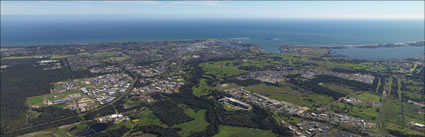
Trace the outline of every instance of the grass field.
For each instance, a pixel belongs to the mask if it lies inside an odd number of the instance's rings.
[[[334,100],[330,97],[325,95],[316,94],[312,94],[308,95],[303,93],[301,93],[292,89],[291,88],[289,84],[283,84],[283,85],[279,87],[270,85],[262,84],[255,84],[257,85],[253,85],[246,87],[247,90],[266,96],[270,98],[282,101],[286,101],[293,104],[301,106],[310,107],[317,107],[328,104],[329,103],[333,101]]]
[[[331,109],[331,110],[337,113],[345,113],[350,115],[364,118],[371,122],[376,123],[377,117],[378,112],[377,111],[378,107],[374,106],[364,105],[358,105],[354,106],[346,104],[339,102],[332,104]]]
[[[83,56],[90,55],[86,52],[82,52],[84,53],[80,53],[76,54],[79,56]]]
[[[78,90],[71,90],[73,91],[68,91],[60,93],[53,93],[37,96],[28,97],[27,99],[28,105],[32,106],[35,105],[44,105],[43,103],[45,99],[52,101],[64,98],[68,95],[73,94],[80,93],[80,91]],[[53,97],[57,96],[56,97],[56,98]]]
[[[73,126],[68,127],[64,129],[65,131],[73,135],[74,135],[78,132],[86,128],[87,126],[88,128],[88,125],[84,123],[83,123]],[[68,131],[72,128],[75,127],[72,131]]]
[[[380,96],[378,96],[378,95],[367,92],[363,92],[355,96],[355,98],[360,100],[364,103],[370,104],[377,103],[379,102]]]
[[[131,122],[132,121],[124,121],[117,124],[114,124],[114,125],[106,129],[109,130],[116,130],[124,126],[125,127],[131,129],[133,126]]]
[[[388,96],[384,104],[383,110],[382,110],[384,114],[383,117],[383,125],[384,129],[389,130],[393,130],[401,132],[405,134],[412,134],[423,135],[423,132],[419,132],[408,128],[408,122],[410,122],[411,121],[407,121],[403,115],[401,115],[402,113],[400,101],[398,99],[391,96]]]
[[[28,121],[29,120],[36,118],[40,115],[41,115],[41,112],[38,112],[31,109],[28,109],[27,113],[26,113]]]
[[[37,105],[43,105],[43,102],[45,98],[45,95],[39,95],[41,96],[36,96],[28,97],[27,100],[28,105],[32,106]]]
[[[237,127],[228,126],[220,125],[219,128],[219,133],[214,136],[215,137],[276,137],[277,135],[270,130],[264,130],[251,128]]]
[[[165,128],[169,127],[166,124],[162,123],[160,119],[156,117],[150,109],[146,108],[143,113],[134,113],[129,115],[129,118],[130,116],[131,120],[135,120],[138,122],[132,122],[136,125],[143,126],[151,125],[155,125],[160,126]]]
[[[404,106],[404,111],[405,117],[406,115],[409,120],[408,122],[413,121],[417,122],[415,123],[420,123],[424,124],[425,122],[425,114],[424,112],[425,110],[419,106],[412,104],[406,103]]]
[[[213,91],[215,87],[212,87],[207,84],[207,79],[201,78],[199,82],[199,85],[194,87],[192,87],[193,93],[193,95],[197,96],[200,97],[198,96],[203,96],[209,94],[212,89]]]
[[[99,57],[105,57],[117,55],[122,53],[118,51],[111,51],[109,52],[95,53],[94,56]]]
[[[180,128],[182,129],[178,132],[180,135],[185,137],[190,135],[191,134],[196,132],[200,132],[206,129],[206,128],[209,124],[206,122],[205,118],[205,114],[206,110],[199,110],[195,111],[195,110],[185,106],[181,105],[184,109],[185,114],[186,114],[191,117],[195,119],[194,120],[187,122],[175,125],[171,128]]]
[[[216,88],[221,90],[225,90],[230,89],[241,87],[240,85],[233,83],[225,83],[220,85],[219,86],[218,84]]]
[[[217,77],[217,78],[221,78],[233,76],[242,74],[243,73],[247,72],[247,71],[239,69],[238,67],[233,65],[234,62],[232,61],[220,61],[218,62],[211,62],[203,63],[199,65],[207,74],[211,74]]]
[[[57,128],[51,128],[53,129],[49,129],[35,132],[27,134],[25,134],[17,137],[69,137],[71,136],[67,134],[64,130],[65,129]]]
[[[26,59],[40,57],[38,56],[11,56],[9,57],[4,57],[0,59],[5,60],[21,59]]]
[[[332,83],[322,83],[321,86],[325,87],[334,91],[347,95],[353,94],[354,93],[359,91],[355,91],[353,88],[353,87],[345,85]]]
[[[49,55],[39,55],[35,56],[13,56],[1,58],[3,61],[3,59],[6,60],[20,59],[24,59],[37,58],[41,56],[49,56]],[[51,59],[59,59],[66,58],[74,55],[70,54],[66,54],[68,55],[50,55],[50,58]]]
[[[53,55],[49,58],[54,59],[59,59],[66,58],[72,56],[74,55]]]
[[[350,105],[339,102],[336,103],[331,105],[330,110],[334,112],[341,113],[345,113],[354,116],[364,118],[371,122],[376,123],[378,114],[377,110],[379,107],[379,96],[368,92],[364,92],[352,97],[354,97],[362,102],[360,103],[359,103],[355,106]]]
[[[105,62],[110,62],[111,63],[124,61],[130,58],[129,56],[124,56],[120,57],[110,57],[106,59],[102,60]]]
[[[296,117],[284,115],[285,114],[283,114],[279,115],[279,117],[280,119],[285,121],[286,122],[293,124],[296,124],[302,121],[302,119]]]
[[[159,135],[149,134],[144,134],[139,137],[157,137]]]

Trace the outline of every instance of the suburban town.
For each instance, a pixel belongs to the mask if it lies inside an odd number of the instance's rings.
[[[188,136],[192,134],[216,134],[225,128],[234,128],[261,133],[269,132],[277,136],[307,137],[312,136],[350,136],[357,137],[364,136],[411,135],[419,136],[424,129],[423,117],[418,116],[424,114],[423,89],[423,79],[424,65],[421,60],[405,59],[382,61],[364,61],[328,57],[326,52],[313,48],[303,47],[295,51],[288,46],[285,53],[268,53],[259,49],[258,45],[232,41],[233,46],[223,45],[230,39],[210,39],[205,40],[104,43],[33,48],[2,48],[1,74],[13,73],[17,70],[33,73],[39,76],[23,75],[19,77],[38,81],[38,77],[50,77],[43,81],[45,87],[36,90],[37,94],[25,97],[23,103],[28,109],[24,111],[27,126],[5,127],[4,135],[27,135],[47,133],[57,135],[59,131],[64,132],[66,136],[97,136],[115,134],[125,134],[129,136],[145,135],[166,136],[165,133],[175,136]],[[19,61],[27,61],[27,70],[20,70]],[[40,122],[50,118],[50,122]],[[19,54],[24,56],[14,57]]]

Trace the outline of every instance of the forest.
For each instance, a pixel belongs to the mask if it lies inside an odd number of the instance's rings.
[[[64,80],[91,76],[94,75],[86,71],[79,71],[73,72],[69,71],[66,67],[59,69],[48,71],[43,71],[42,67],[38,65],[37,61],[40,61],[40,59],[18,59],[16,60],[2,60],[2,65],[8,65],[9,67],[6,72],[2,72],[1,79],[1,117],[2,121],[1,125],[1,129],[22,127],[25,126],[26,120],[25,115],[29,108],[26,103],[26,98],[31,96],[35,96],[39,95],[48,94],[52,85],[50,83]],[[29,123],[33,124],[37,124],[37,122],[42,120],[34,120]],[[60,60],[60,64],[64,64],[64,60]],[[9,127],[5,127],[6,124]]]

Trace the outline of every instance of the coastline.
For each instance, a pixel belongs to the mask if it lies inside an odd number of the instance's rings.
[[[343,52],[355,51],[361,49],[388,49],[397,48],[404,47],[402,48],[411,47],[425,47],[425,40],[422,40],[410,42],[395,43],[375,44],[350,45],[334,46],[322,46],[300,45],[287,45],[281,46],[265,45],[257,44],[253,43],[243,42],[243,40],[251,40],[257,38],[245,37],[234,37],[232,38],[221,38],[199,39],[189,39],[167,40],[150,40],[128,41],[106,42],[78,43],[68,44],[59,44],[37,45],[16,46],[0,47],[1,50],[14,49],[31,48],[65,46],[75,46],[88,45],[86,46],[103,44],[107,45],[112,44],[117,44],[140,43],[140,44],[159,41],[163,42],[166,41],[193,41],[212,40],[220,42],[224,45],[237,48],[241,48],[245,49],[250,48],[255,48],[259,51],[262,50],[267,52],[274,53],[284,54],[282,48],[295,48],[318,49],[327,49],[326,54],[322,54],[322,56],[343,59],[364,59],[366,58],[358,58],[350,56],[351,55]],[[391,59],[412,59],[410,58],[420,59],[421,55],[406,53],[409,56],[404,56],[400,58],[396,57],[392,58],[386,58],[383,60]],[[272,49],[268,49],[267,46],[272,47],[278,47],[279,51],[275,52],[269,51]],[[383,59],[377,58],[372,57],[365,60],[381,60]],[[263,40],[271,41],[275,41],[275,38],[266,38]],[[378,51],[378,52],[374,54],[387,54]]]

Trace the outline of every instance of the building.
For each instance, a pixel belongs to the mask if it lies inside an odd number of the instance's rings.
[[[219,99],[220,104],[221,103],[228,103],[235,106],[242,108],[246,110],[249,110],[253,107],[250,105],[245,103],[238,100],[231,98],[225,97],[221,99]]]

